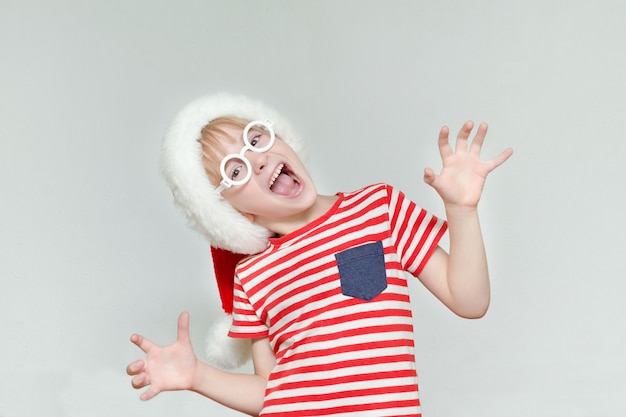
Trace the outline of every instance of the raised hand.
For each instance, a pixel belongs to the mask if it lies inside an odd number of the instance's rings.
[[[455,149],[450,145],[448,137],[449,129],[444,126],[439,133],[438,144],[443,166],[441,173],[437,176],[431,168],[424,169],[424,181],[434,188],[448,207],[462,207],[475,208],[479,202],[487,175],[497,167],[506,161],[513,153],[512,149],[507,149],[493,159],[485,161],[480,159],[480,151],[486,135],[488,127],[486,123],[481,123],[474,138],[469,145],[468,140],[474,126],[474,122],[468,121],[463,126],[457,136]]]
[[[179,316],[178,323],[177,340],[170,346],[160,346],[137,334],[131,335],[131,341],[147,354],[145,359],[135,361],[128,365],[127,372],[132,378],[132,385],[136,390],[149,386],[147,390],[140,395],[140,400],[149,400],[163,391],[181,390],[192,389],[195,383],[198,366],[198,361],[193,349],[189,335],[189,314],[184,312]]]

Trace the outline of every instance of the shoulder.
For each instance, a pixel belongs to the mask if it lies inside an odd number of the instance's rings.
[[[389,210],[398,205],[401,205],[405,199],[404,194],[395,189],[394,187],[386,183],[381,182],[369,185],[354,191],[346,193],[342,193],[343,197],[343,205],[341,206],[356,209],[367,207],[370,209],[377,207]]]
[[[377,183],[365,186],[361,188],[351,192],[341,193],[347,197],[351,197],[364,195],[376,193],[384,193],[391,194],[394,190],[392,186],[388,184],[380,182],[382,183]]]

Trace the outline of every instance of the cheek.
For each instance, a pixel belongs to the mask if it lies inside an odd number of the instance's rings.
[[[224,198],[232,207],[241,212],[246,213],[251,213],[255,214],[262,205],[260,207],[261,196],[259,191],[254,189],[254,187],[250,187],[251,181],[246,184],[241,186],[235,186],[223,192],[222,194]]]

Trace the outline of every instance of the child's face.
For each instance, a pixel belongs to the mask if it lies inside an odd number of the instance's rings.
[[[249,181],[240,185],[234,185],[222,191],[222,196],[236,209],[249,218],[263,224],[265,220],[287,219],[302,214],[312,206],[317,196],[317,192],[310,176],[303,164],[293,150],[287,144],[277,137],[272,147],[265,152],[245,151],[245,156],[250,163],[252,169]],[[220,159],[231,153],[240,153],[244,144],[242,137],[243,129],[229,125],[224,125],[223,130],[232,140],[224,142],[224,153],[219,155]],[[262,135],[269,135],[266,131]]]

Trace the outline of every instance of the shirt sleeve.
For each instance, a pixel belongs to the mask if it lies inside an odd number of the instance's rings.
[[[238,277],[235,275],[234,287],[233,310],[231,327],[229,333],[229,337],[240,338],[258,338],[268,336],[269,330],[266,324],[259,319]]]
[[[403,267],[407,271],[418,277],[447,229],[447,222],[431,214],[419,207],[402,193],[388,185],[387,187],[388,193],[391,234]]]

